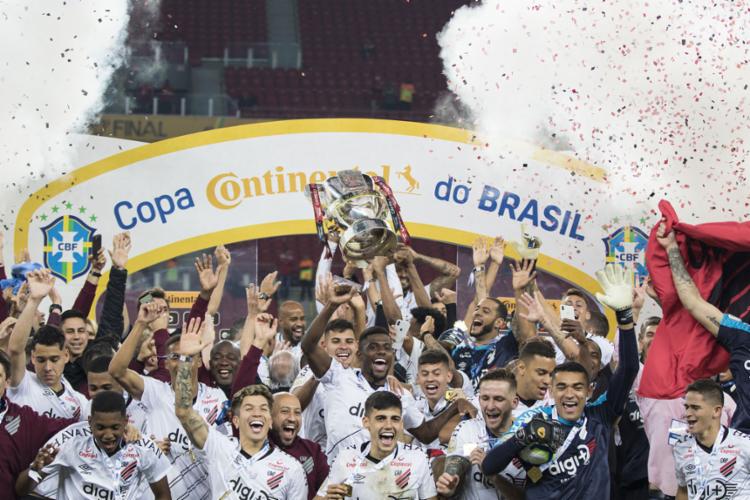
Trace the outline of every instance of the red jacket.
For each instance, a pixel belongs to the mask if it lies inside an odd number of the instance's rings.
[[[660,299],[664,318],[658,327],[648,355],[639,389],[640,396],[661,399],[670,399],[682,396],[687,385],[697,379],[712,376],[726,369],[729,361],[728,352],[718,344],[714,337],[698,323],[682,305],[674,285],[666,252],[656,240],[657,225],[651,231],[646,252],[646,262],[654,288]],[[680,222],[672,206],[663,199],[658,205],[667,222],[668,230],[673,229],[686,266],[702,297],[724,312],[746,319],[750,310],[750,252],[750,223],[727,222],[692,225]]]

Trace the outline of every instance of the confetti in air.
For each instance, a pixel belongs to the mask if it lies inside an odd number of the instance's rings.
[[[607,186],[600,198],[628,195],[633,201],[626,209],[647,212],[663,197],[670,199],[687,220],[694,216],[718,220],[750,218],[747,162],[750,127],[748,108],[750,12],[746,1],[644,1],[622,0],[603,2],[564,0],[549,2],[489,0],[459,9],[438,37],[449,86],[472,115],[475,127],[490,142],[500,136],[527,140],[550,149],[571,151],[576,158],[607,170]],[[572,178],[569,186],[557,186],[582,195],[580,181]]]
[[[4,230],[13,225],[18,207],[33,189],[71,169],[71,158],[79,141],[85,140],[75,134],[86,131],[87,125],[103,107],[103,96],[113,73],[122,62],[126,52],[127,27],[130,11],[129,0],[51,0],[28,2],[0,1],[0,118],[3,134],[0,144],[0,164],[2,168],[2,203],[0,207],[0,220]],[[159,2],[146,2],[151,12],[156,13]]]

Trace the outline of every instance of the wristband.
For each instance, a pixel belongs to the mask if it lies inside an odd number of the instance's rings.
[[[179,356],[178,360],[181,362],[192,362],[193,360],[193,356],[191,355],[179,355]]]
[[[481,265],[477,266],[472,269],[472,273],[483,272],[485,271],[485,267],[484,265]]]
[[[101,277],[101,273],[96,271],[92,271],[90,272],[91,276],[93,276],[99,278]]]
[[[615,311],[616,318],[619,325],[629,324],[633,323],[633,318],[632,307],[627,308],[622,310]]]
[[[51,304],[49,308],[49,314],[52,314],[55,309],[59,310],[60,313],[62,313],[63,309],[61,305],[59,304]]]

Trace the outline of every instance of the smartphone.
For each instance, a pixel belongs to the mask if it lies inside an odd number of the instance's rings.
[[[139,304],[141,305],[149,303],[153,301],[154,300],[152,295],[149,293],[139,299]]]
[[[574,320],[576,319],[575,310],[573,306],[569,306],[567,305],[561,304],[560,309],[560,315],[561,319],[566,320],[564,319]]]
[[[362,286],[359,284],[346,278],[334,275],[333,280],[336,289],[352,289],[358,293],[362,291]]]
[[[101,234],[95,234],[92,238],[91,245],[89,249],[89,255],[91,259],[96,259],[101,248],[102,240]]]

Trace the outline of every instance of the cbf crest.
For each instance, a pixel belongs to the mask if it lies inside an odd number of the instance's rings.
[[[628,268],[633,268],[637,280],[646,277],[648,273],[645,263],[645,255],[648,237],[642,230],[637,227],[629,226],[624,226],[615,231],[603,240],[606,252],[606,261],[609,263],[619,263]]]
[[[48,225],[41,228],[44,238],[44,266],[50,269],[51,273],[67,283],[88,272],[91,264],[89,257],[89,250],[95,229],[88,225],[81,219],[73,215],[62,215]]]

